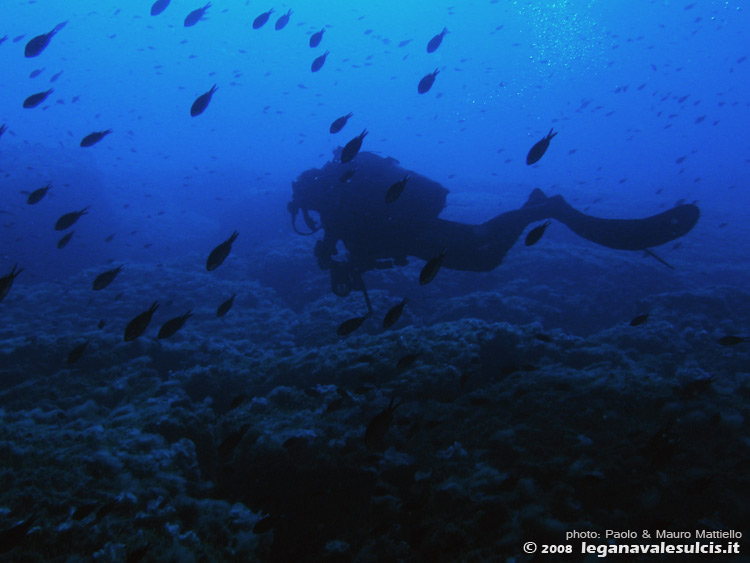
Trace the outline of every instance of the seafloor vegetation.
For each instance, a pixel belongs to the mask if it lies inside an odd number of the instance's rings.
[[[338,322],[364,311],[359,294],[341,300],[330,295],[323,273],[286,280],[296,253],[268,253],[248,276],[238,260],[218,276],[193,267],[194,257],[154,266],[128,263],[119,278],[104,291],[91,292],[92,269],[64,281],[15,286],[2,305],[3,323],[0,341],[0,500],[3,528],[35,516],[26,538],[8,556],[13,561],[330,561],[523,561],[522,542],[561,543],[570,529],[741,529],[748,521],[750,458],[748,345],[720,346],[716,339],[744,328],[736,322],[750,316],[750,294],[727,286],[702,291],[655,262],[598,249],[549,245],[532,259],[514,257],[489,277],[442,271],[434,284],[420,289],[413,280],[419,265],[370,276],[376,317],[400,299],[405,287],[413,294],[399,322],[386,331],[375,317],[344,340],[335,335]],[[162,304],[145,336],[123,343],[124,324],[156,299]],[[195,314],[174,337],[156,341],[159,323],[191,308]],[[383,439],[365,444],[365,429],[394,400],[393,421],[381,428]],[[227,317],[216,319],[216,306],[233,293],[239,294]],[[65,363],[70,350],[88,339],[89,344],[77,363]],[[411,365],[398,369],[397,361],[409,353],[419,354]],[[630,327],[630,318],[648,312],[647,322]]]

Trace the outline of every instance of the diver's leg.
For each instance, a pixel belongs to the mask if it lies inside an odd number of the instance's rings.
[[[438,219],[426,227],[422,226],[417,237],[412,239],[412,250],[410,254],[428,260],[438,254],[442,249],[446,249],[443,266],[447,268],[470,271],[490,271],[497,267],[529,224],[537,221],[554,217],[560,202],[564,202],[561,197],[547,198],[539,190],[535,190],[527,203],[521,208],[503,213],[485,223],[473,225]]]

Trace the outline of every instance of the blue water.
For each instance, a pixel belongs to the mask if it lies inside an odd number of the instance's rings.
[[[0,126],[0,275],[23,268],[0,305],[0,418],[3,422],[0,529],[36,515],[26,537],[9,547],[9,560],[123,560],[146,544],[145,560],[524,561],[523,541],[564,544],[571,529],[739,530],[746,525],[748,442],[748,343],[720,346],[721,336],[750,336],[747,253],[750,161],[748,7],[737,1],[512,1],[310,2],[276,5],[216,0],[196,26],[184,28],[183,19],[202,3],[172,0],[162,15],[150,16],[150,2],[6,2],[0,7]],[[517,243],[493,272],[458,272],[444,268],[429,286],[416,283],[425,260],[363,274],[375,314],[350,336],[336,334],[340,323],[368,311],[360,292],[337,298],[312,252],[317,236],[295,235],[287,209],[296,177],[333,159],[333,151],[367,129],[362,148],[438,182],[450,191],[441,218],[475,224],[522,205],[535,187],[599,218],[643,218],[689,202],[701,208],[700,221],[687,235],[653,250],[671,269],[641,251],[612,250],[582,239],[555,221],[533,248]],[[365,428],[395,395],[398,408],[376,452],[364,443]],[[161,303],[150,326],[136,342],[122,342],[126,324],[155,301]],[[87,206],[68,245],[58,249],[57,218]],[[240,234],[224,264],[208,273],[205,258],[236,229]],[[156,340],[158,325],[191,309],[195,315],[170,339]],[[67,21],[37,57],[24,57],[26,42]],[[76,507],[119,499],[110,515],[73,518]],[[525,154],[553,128],[557,133],[540,162],[527,167]],[[393,329],[381,328],[384,312],[406,296],[410,301]],[[124,264],[112,286],[93,293],[95,275]],[[203,114],[191,118],[191,104],[215,84],[218,88]],[[38,108],[21,107],[28,95],[55,89]],[[49,183],[53,187],[38,204],[27,204],[28,193]],[[216,453],[232,431],[243,438],[227,455]],[[427,53],[426,43],[445,26],[449,30],[436,52]],[[78,146],[85,135],[113,130],[92,148]],[[396,361],[411,351],[420,355],[413,368],[395,369]],[[66,355],[84,341],[90,342],[78,363],[66,363]],[[341,133],[328,133],[334,118],[354,113]],[[228,316],[216,319],[215,307],[237,293]],[[428,93],[416,93],[421,77],[439,71]],[[273,7],[268,24],[253,30],[253,18]],[[310,63],[329,50],[324,67],[313,74]],[[289,25],[276,32],[274,23],[291,8]],[[310,48],[309,36],[325,28],[320,46]],[[628,321],[646,312],[648,322],[630,328]],[[358,178],[351,189],[371,188]]]

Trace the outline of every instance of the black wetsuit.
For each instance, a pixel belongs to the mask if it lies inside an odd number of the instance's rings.
[[[681,205],[659,214],[642,219],[601,219],[584,214],[574,209],[560,196],[547,197],[536,188],[522,208],[503,213],[481,224],[473,225],[437,218],[445,205],[447,190],[437,183],[417,173],[402,169],[396,160],[364,152],[345,165],[334,159],[322,168],[305,171],[293,184],[293,200],[288,206],[294,218],[301,209],[309,228],[315,223],[306,212],[317,211],[326,234],[316,245],[315,253],[321,269],[331,269],[334,292],[343,296],[351,289],[361,289],[361,273],[374,268],[405,264],[408,255],[428,260],[445,249],[443,267],[471,271],[489,271],[497,267],[530,223],[550,218],[561,222],[581,237],[610,248],[625,250],[644,250],[664,244],[684,235],[692,229],[699,217],[699,209],[693,204]],[[386,203],[385,194],[390,186],[407,175],[409,179],[401,196],[394,203]],[[343,242],[349,254],[346,260],[334,259],[337,241]],[[341,182],[342,175],[357,168],[349,182]]]

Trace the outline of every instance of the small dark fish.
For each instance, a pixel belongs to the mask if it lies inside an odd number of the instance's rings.
[[[209,7],[212,7],[210,2],[204,6],[200,8],[196,9],[192,11],[185,17],[184,22],[184,27],[189,27],[193,26],[204,17],[205,13]]]
[[[1,126],[0,124],[0,137],[7,129],[7,128],[6,124],[2,124]]]
[[[440,33],[436,35],[428,42],[427,47],[427,52],[430,53],[434,52],[441,45],[443,38],[448,32],[447,28],[443,28],[443,29]]]
[[[396,182],[390,186],[386,193],[385,198],[385,202],[388,204],[395,202],[399,198],[403,191],[409,179],[409,175],[407,173],[402,179]]]
[[[349,112],[347,115],[340,117],[333,121],[329,128],[329,133],[333,134],[337,133],[342,130],[347,123],[348,119],[352,117],[353,113]]]
[[[440,72],[437,68],[434,72],[426,75],[421,79],[418,85],[418,93],[423,94],[430,90],[434,82],[436,75]]]
[[[419,279],[420,285],[425,285],[433,280],[437,274],[441,266],[447,250],[444,248],[438,255],[427,262],[420,273]]]
[[[118,266],[117,268],[111,269],[102,273],[97,276],[93,282],[92,288],[95,292],[103,289],[107,287],[113,281],[123,268],[125,266]]]
[[[57,221],[54,228],[59,231],[65,230],[75,224],[79,218],[83,215],[87,214],[88,207],[86,207],[81,210],[67,213],[61,216]]]
[[[551,139],[557,135],[557,132],[553,132],[552,128],[548,134],[548,135],[536,143],[530,150],[527,155],[526,160],[527,165],[531,165],[539,161],[545,153],[550,143]]]
[[[157,336],[158,339],[165,339],[175,334],[184,324],[189,317],[193,316],[192,311],[190,310],[183,315],[167,320],[161,327]]]
[[[59,71],[59,72],[50,77],[50,81],[48,82],[52,83],[56,82],[63,73],[65,71]]]
[[[98,501],[93,503],[88,503],[77,507],[71,516],[71,520],[78,521],[83,520],[95,511],[99,505]]]
[[[98,521],[102,519],[110,513],[111,513],[114,508],[119,504],[120,500],[119,498],[116,498],[104,504],[98,509],[96,513],[95,520]]]
[[[41,74],[45,69],[43,68],[41,69],[36,69],[31,72],[29,76],[29,78],[35,78]]]
[[[106,320],[102,319],[98,322],[97,328],[101,330],[102,329],[106,326]]]
[[[716,377],[706,374],[684,382],[673,388],[675,394],[683,398],[689,398],[701,395],[710,389],[712,383],[716,381]]]
[[[554,339],[550,336],[544,333],[538,333],[534,335],[534,338],[542,342],[547,343],[552,343]]]
[[[357,169],[356,167],[346,171],[340,176],[339,180],[343,183],[347,183],[352,178],[355,173]]]
[[[325,51],[325,53],[314,60],[311,65],[311,71],[316,72],[320,70],[324,64],[327,57],[330,51]]]
[[[59,240],[57,244],[57,248],[60,249],[64,248],[70,241],[75,231],[71,231],[65,235]]]
[[[95,519],[96,521],[100,520],[109,514],[117,505],[120,501],[119,497],[112,500],[102,505],[96,513]]]
[[[653,464],[661,464],[669,460],[677,450],[680,441],[679,436],[670,426],[665,426],[650,436],[646,444],[641,450],[642,454]]]
[[[742,343],[746,343],[750,342],[750,337],[744,337],[733,335],[727,335],[722,337],[718,341],[718,343],[723,346],[734,346]],[[1,291],[0,295],[2,295]]]
[[[139,563],[145,556],[150,548],[150,544],[145,544],[136,548],[129,552],[126,556],[126,563]]]
[[[232,244],[238,236],[238,232],[234,231],[230,237],[230,238],[220,244],[212,250],[207,260],[206,265],[207,271],[211,271],[219,267],[227,257],[231,250]]]
[[[414,363],[420,355],[417,353],[411,353],[403,355],[398,361],[396,365],[397,369],[402,370],[407,368],[414,364]]]
[[[217,449],[220,458],[229,458],[231,455],[240,443],[250,426],[246,425],[238,430],[229,433],[219,445]]]
[[[268,515],[256,522],[252,530],[254,534],[262,534],[271,530],[275,527],[278,523],[279,518],[272,515]]]
[[[6,553],[14,548],[21,543],[31,528],[36,518],[35,514],[25,521],[15,525],[7,529],[0,531],[0,553]]]
[[[31,205],[38,203],[46,195],[48,191],[52,186],[49,184],[45,186],[35,190],[30,193],[27,199],[27,203]]]
[[[231,297],[218,306],[216,314],[217,318],[222,317],[227,314],[233,305],[233,302],[237,294],[233,294]]]
[[[29,58],[37,56],[47,47],[52,37],[58,32],[66,26],[67,22],[66,21],[59,24],[51,31],[45,34],[39,35],[33,38],[26,44],[24,52],[25,57]]]
[[[272,9],[263,13],[256,17],[252,25],[253,29],[258,29],[262,27],[268,20],[270,16],[274,11],[274,9]]]
[[[340,396],[330,402],[327,406],[325,411],[326,413],[333,412],[341,408],[343,404],[346,399],[344,396]]]
[[[109,235],[103,240],[106,242],[110,242],[114,239],[115,235],[114,233]]]
[[[43,92],[36,93],[26,98],[23,103],[23,107],[28,109],[37,107],[39,105],[55,90],[50,89]]]
[[[292,14],[292,10],[290,9],[287,13],[283,15],[278,18],[275,24],[275,30],[280,30],[284,28],[288,23],[291,15]]]
[[[154,313],[160,305],[155,301],[148,310],[141,313],[131,320],[126,327],[124,335],[124,341],[127,342],[134,340],[143,334],[149,324]]]
[[[354,317],[349,319],[345,321],[340,324],[337,330],[337,334],[340,336],[346,336],[352,333],[358,329],[363,323],[366,320],[371,316],[371,313],[368,313],[360,317]]]
[[[286,440],[282,443],[282,447],[288,450],[294,450],[304,446],[308,444],[308,440],[304,437],[298,436],[291,436]]]
[[[7,34],[2,37],[0,37],[0,45],[5,42],[8,38]]]
[[[383,321],[383,328],[388,328],[392,326],[397,322],[401,315],[404,307],[408,302],[408,298],[404,298],[401,302],[393,306],[386,314]]]
[[[517,364],[514,362],[510,362],[499,368],[499,373],[503,376],[507,376],[520,371],[528,372],[535,371],[538,369],[536,366],[529,364]]]
[[[168,6],[171,0],[156,0],[152,5],[150,12],[151,15],[154,16],[161,14]]]
[[[233,398],[229,405],[229,409],[230,411],[235,409],[239,407],[245,400],[246,399],[245,395],[240,394],[242,395],[238,395]]]
[[[547,227],[551,224],[551,220],[549,220],[544,223],[530,230],[525,239],[525,246],[531,246],[538,242],[545,232]]]
[[[213,93],[218,89],[215,83],[211,89],[207,92],[199,96],[193,103],[190,110],[190,115],[194,117],[203,113],[211,100]]]
[[[365,444],[368,449],[382,449],[385,436],[393,420],[393,413],[400,404],[394,405],[395,394],[391,399],[387,408],[371,419],[367,426],[365,434]]]
[[[642,314],[635,317],[629,322],[629,326],[633,327],[638,326],[645,323],[649,317],[648,313],[644,314]]]
[[[80,143],[80,147],[89,147],[94,145],[103,139],[107,135],[113,131],[111,129],[103,131],[93,132],[83,138]]]
[[[309,47],[313,48],[317,47],[320,43],[322,39],[323,35],[325,31],[325,28],[322,28],[321,30],[311,35],[309,42]]]
[[[341,163],[346,163],[352,160],[358,153],[361,147],[363,139],[368,133],[366,128],[360,135],[354,138],[347,143],[344,147],[341,153],[340,159]]]

